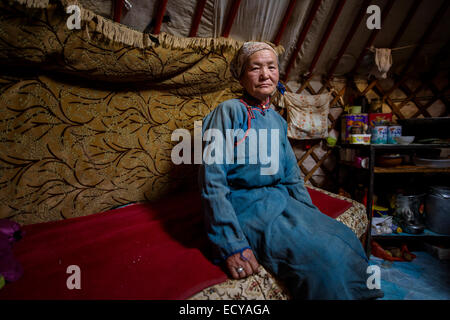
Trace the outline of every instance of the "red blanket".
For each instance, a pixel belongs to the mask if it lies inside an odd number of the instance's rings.
[[[21,229],[26,232],[24,238],[14,245],[14,254],[25,270],[23,277],[0,290],[0,300],[5,299],[185,299],[209,286],[225,281],[228,277],[221,268],[211,263],[207,257],[208,243],[203,230],[200,198],[198,193],[186,193],[152,204],[135,204],[113,210],[84,217],[25,226]],[[352,206],[349,202],[333,198],[314,190],[309,190],[314,203],[326,214],[334,218]],[[67,281],[73,284],[76,273],[69,266],[78,266],[81,289],[68,289]]]

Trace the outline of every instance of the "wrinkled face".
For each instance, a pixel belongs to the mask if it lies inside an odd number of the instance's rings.
[[[258,99],[263,102],[275,91],[279,78],[279,73],[277,57],[271,50],[260,50],[250,56],[245,66],[245,69],[240,79],[241,84],[251,96]]]

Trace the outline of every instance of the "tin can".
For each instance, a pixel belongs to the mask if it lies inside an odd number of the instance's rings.
[[[350,137],[350,143],[353,144],[370,144],[371,135],[369,134],[351,134]]]
[[[359,168],[366,168],[366,170],[369,166],[369,158],[367,157],[356,156],[354,160],[354,165]]]
[[[342,117],[341,136],[342,140],[346,143],[350,143],[350,135],[352,130],[352,127],[358,127],[364,129],[365,125],[366,127],[368,123],[368,114],[364,114],[360,113],[362,114],[353,114],[343,115]]]
[[[387,143],[390,144],[397,144],[395,137],[401,136],[402,134],[402,127],[399,125],[388,126],[387,141]]]
[[[387,142],[387,137],[388,127],[386,126],[376,126],[372,129],[372,133],[371,142],[373,144],[386,144]]]

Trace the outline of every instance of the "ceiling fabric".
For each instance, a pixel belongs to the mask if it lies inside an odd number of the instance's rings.
[[[288,8],[290,0],[241,0],[229,34],[230,38],[241,41],[257,40],[273,42]],[[338,0],[322,0],[320,5],[289,73],[288,81],[300,81],[301,77],[307,73],[314,58],[333,14],[338,4]],[[401,69],[413,52],[425,30],[431,23],[443,0],[423,0],[408,25],[404,33],[392,51],[393,63],[392,70]],[[362,0],[346,0],[343,8],[318,59],[313,72],[316,76],[326,74],[329,69],[360,10]],[[199,0],[168,0],[161,31],[177,36],[188,37],[190,32]],[[285,53],[280,58],[281,75],[285,72],[288,63],[296,47],[299,36],[309,15],[315,0],[297,0],[290,18],[279,42],[285,49]],[[222,37],[233,5],[233,0],[207,0],[201,18],[196,37]],[[133,5],[129,10],[123,7],[121,23],[140,31],[152,32],[161,0],[128,0]],[[376,48],[388,48],[412,4],[412,0],[396,0],[382,24],[373,44]],[[426,70],[432,62],[432,58],[450,38],[450,10],[448,10],[421,51],[419,60],[413,71]],[[336,69],[335,75],[340,75],[351,70],[364,48],[373,30],[367,28],[365,23],[370,14],[365,14]],[[79,0],[85,7],[105,16],[109,10],[111,17],[114,6],[112,0]],[[366,77],[374,64],[373,56],[368,49],[357,72]],[[382,11],[388,0],[374,0],[369,3],[379,6]],[[441,62],[448,68],[449,62]]]

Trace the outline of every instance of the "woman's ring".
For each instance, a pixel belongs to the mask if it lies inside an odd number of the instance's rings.
[[[236,267],[236,271],[239,273],[242,273],[244,271],[243,267],[239,267],[237,269]]]

